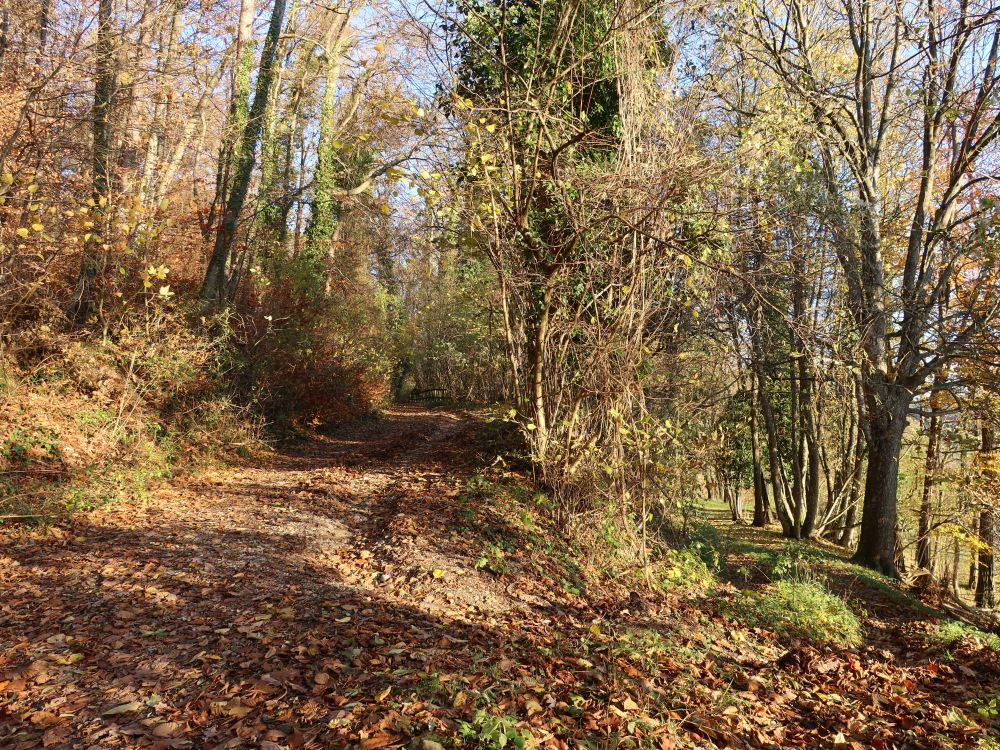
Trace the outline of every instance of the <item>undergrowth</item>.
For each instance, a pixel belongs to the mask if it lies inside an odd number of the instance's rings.
[[[736,618],[752,626],[767,628],[786,635],[811,641],[853,646],[860,644],[862,637],[861,625],[857,618],[844,602],[820,583],[789,580],[782,580],[769,584],[759,591],[743,592],[730,606],[731,614]]]
[[[46,522],[122,499],[141,500],[158,481],[185,467],[214,457],[246,454],[261,443],[261,422],[217,385],[216,377],[227,369],[230,353],[222,345],[183,327],[176,319],[159,318],[147,322],[149,329],[135,330],[124,326],[116,337],[82,340],[41,333],[35,344],[45,344],[47,357],[23,357],[21,362],[5,360],[0,388],[0,515],[7,521]]]
[[[928,640],[933,643],[945,647],[951,647],[963,640],[969,640],[978,645],[1000,653],[1000,637],[995,634],[985,632],[971,625],[955,620],[948,620],[933,625],[928,632]]]

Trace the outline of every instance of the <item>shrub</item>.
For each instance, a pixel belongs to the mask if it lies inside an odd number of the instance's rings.
[[[802,583],[821,582],[825,576],[819,571],[822,563],[822,556],[816,551],[803,545],[790,544],[785,547],[783,551],[774,557],[771,573],[772,580],[796,581]]]
[[[718,531],[713,525],[706,523],[700,523],[691,528],[683,546],[698,555],[711,570],[716,571],[722,567],[725,557],[723,546]]]
[[[657,567],[659,574],[656,578],[659,585],[664,588],[671,589],[680,589],[692,592],[704,592],[711,588],[716,582],[714,570],[706,561],[705,551],[700,542],[689,547],[681,549],[672,549],[667,551],[663,560]]]
[[[784,580],[769,585],[760,592],[745,592],[735,603],[732,614],[751,625],[770,628],[778,632],[815,642],[824,642],[842,645],[856,645],[861,642],[862,632],[858,619],[842,600],[817,582],[807,582]]]
[[[531,737],[526,731],[519,729],[517,719],[511,716],[497,716],[478,709],[471,721],[458,721],[459,734],[462,739],[470,743],[475,747],[493,750],[502,750],[506,748],[514,748],[518,750],[523,750]]]

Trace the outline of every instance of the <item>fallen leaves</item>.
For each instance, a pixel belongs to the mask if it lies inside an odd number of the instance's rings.
[[[115,716],[138,711],[145,705],[139,701],[132,701],[127,703],[122,704],[106,709],[102,713],[103,716]]]

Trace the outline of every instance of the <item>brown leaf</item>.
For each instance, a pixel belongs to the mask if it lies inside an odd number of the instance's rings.
[[[31,723],[41,727],[51,726],[60,722],[61,720],[58,715],[50,711],[41,710],[33,713],[30,718]]]
[[[173,722],[171,721],[158,724],[153,728],[152,733],[153,736],[159,738],[166,738],[171,737],[178,733],[182,726],[179,722]]]

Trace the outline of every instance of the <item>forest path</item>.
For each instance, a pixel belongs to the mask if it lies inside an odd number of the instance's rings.
[[[165,747],[215,747],[242,736],[273,743],[264,747],[300,746],[305,740],[298,711],[323,718],[322,729],[343,738],[327,746],[344,746],[343,733],[392,740],[385,727],[356,722],[349,699],[338,691],[331,702],[310,698],[332,692],[338,672],[358,673],[362,682],[378,680],[377,695],[401,677],[428,660],[413,649],[446,647],[485,635],[484,624],[525,610],[494,578],[473,569],[469,553],[452,534],[460,494],[473,468],[483,464],[478,438],[482,425],[465,412],[395,407],[378,419],[357,423],[242,466],[204,471],[165,485],[143,504],[119,503],[76,518],[71,524],[0,540],[0,693],[17,698],[0,704],[0,747],[116,747],[150,743]],[[369,673],[361,653],[401,637],[409,644],[400,653],[384,656]],[[298,708],[268,712],[285,730],[246,720],[263,702],[298,704]]]

